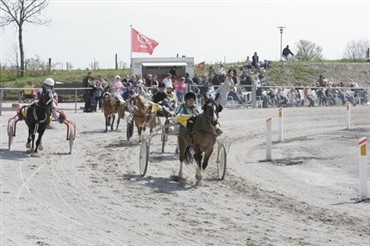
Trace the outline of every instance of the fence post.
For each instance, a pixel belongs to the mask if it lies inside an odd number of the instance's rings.
[[[351,114],[350,110],[351,112],[351,107],[349,102],[347,102],[347,107],[346,105],[347,113],[347,129],[350,129],[351,125]]]
[[[4,89],[0,88],[0,117],[2,114],[2,109],[3,95],[3,90]]]
[[[278,112],[279,120],[279,142],[282,142],[283,140],[283,108],[279,108]]]
[[[252,81],[252,108],[256,108],[256,93],[257,95],[256,90],[256,86]]]
[[[362,201],[367,199],[368,198],[367,179],[367,139],[368,138],[364,137],[359,140],[358,144],[360,148],[359,157],[359,200]]]
[[[77,89],[75,89],[75,113],[77,113]]]
[[[272,126],[272,118],[268,118],[266,121],[266,160],[270,161],[271,160],[272,160],[271,148],[272,142],[271,132]]]

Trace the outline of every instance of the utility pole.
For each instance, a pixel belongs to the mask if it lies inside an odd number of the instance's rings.
[[[281,26],[276,27],[280,29],[280,35],[281,33],[280,38],[280,61],[282,61],[282,37],[284,28],[287,28],[283,26]]]

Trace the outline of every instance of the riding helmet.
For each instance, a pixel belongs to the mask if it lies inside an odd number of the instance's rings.
[[[48,78],[44,80],[43,84],[48,85],[54,87],[55,82],[54,81],[53,79],[49,78]]]
[[[191,98],[194,98],[192,99],[196,100],[196,96],[194,92],[187,92],[184,97],[185,100],[187,100]]]

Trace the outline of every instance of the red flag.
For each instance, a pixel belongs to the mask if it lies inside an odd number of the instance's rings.
[[[198,64],[198,68],[201,70],[204,70],[205,66],[205,61],[202,62]]]
[[[155,48],[159,43],[156,41],[138,32],[138,31],[133,28],[132,29],[131,37],[132,39],[132,52],[146,53],[152,54]]]

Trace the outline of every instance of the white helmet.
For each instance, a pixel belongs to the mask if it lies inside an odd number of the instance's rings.
[[[52,78],[48,78],[44,80],[43,84],[48,85],[54,87],[55,82],[54,81]]]

